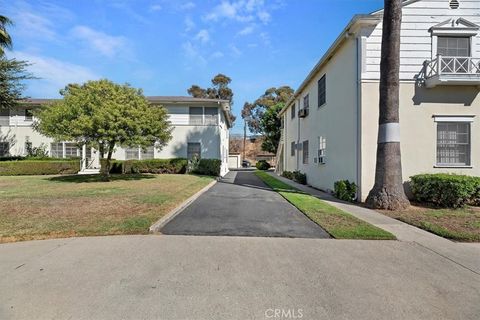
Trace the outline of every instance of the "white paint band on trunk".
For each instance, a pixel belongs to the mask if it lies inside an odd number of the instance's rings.
[[[400,142],[400,128],[399,123],[387,123],[379,126],[378,140],[378,144],[379,143]]]

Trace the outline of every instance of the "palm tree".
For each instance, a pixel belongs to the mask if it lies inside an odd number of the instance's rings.
[[[13,24],[13,23],[8,17],[1,15],[0,16],[0,55],[1,57],[4,53],[4,49],[11,49],[12,47],[12,40],[6,29],[6,27]]]
[[[401,159],[399,125],[399,79],[400,57],[400,37],[402,14],[402,0],[385,0],[380,67],[379,131],[377,145],[377,155],[376,162],[375,183],[367,198],[366,202],[369,207],[390,210],[398,210],[406,207],[410,204],[404,192],[403,185]]]

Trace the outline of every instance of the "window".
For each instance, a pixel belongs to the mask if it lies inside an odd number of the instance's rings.
[[[189,124],[192,125],[202,125],[203,123],[203,107],[190,107],[189,110]]]
[[[61,142],[55,142],[50,144],[50,156],[54,158],[63,158],[63,143]]]
[[[0,142],[0,156],[8,156],[9,154],[9,143],[7,142]]]
[[[295,154],[296,144],[294,140],[292,143],[291,141],[291,156],[295,156]]]
[[[33,121],[33,113],[31,109],[25,109],[25,121]]]
[[[305,109],[309,109],[309,94],[307,94],[303,99],[303,108]]]
[[[437,122],[437,165],[466,166],[470,165],[470,122]]]
[[[218,123],[218,108],[216,107],[205,107],[205,124],[208,125],[217,125]]]
[[[323,75],[318,82],[318,107],[319,107],[323,106],[326,102],[326,75]]]
[[[137,147],[128,147],[126,148],[125,149],[125,159],[128,160],[139,160],[139,148]]]
[[[0,111],[0,125],[3,126],[7,126],[9,125],[9,121],[10,111],[9,109],[1,108]]]
[[[187,159],[190,160],[195,156],[198,158],[201,158],[201,144],[199,143],[188,143],[187,148]]]
[[[26,142],[25,140],[24,151],[25,155],[30,155],[32,153],[33,149],[33,147],[32,142],[27,140]]]
[[[141,158],[142,160],[149,159],[154,159],[154,146],[152,146],[147,148],[146,147],[145,151],[141,150]]]
[[[322,137],[319,137],[318,157],[318,164],[326,164],[326,138]]]
[[[74,157],[78,157],[79,154],[77,144],[75,143],[65,143],[65,157],[68,158]]]
[[[302,147],[303,155],[303,164],[308,164],[309,150],[309,144],[308,140],[307,140],[303,142],[303,149]]]
[[[296,106],[294,102],[291,107],[291,119],[294,119],[296,115]]]
[[[453,37],[439,36],[437,40],[437,54],[439,55],[453,57],[470,57],[471,53],[470,52],[470,37]]]

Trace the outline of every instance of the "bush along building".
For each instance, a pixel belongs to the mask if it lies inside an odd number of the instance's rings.
[[[220,164],[220,175],[225,175],[228,171],[229,133],[231,122],[229,117],[230,107],[229,102],[225,100],[184,97],[152,96],[147,98],[152,105],[161,105],[167,109],[170,123],[173,128],[171,141],[161,149],[150,147],[144,150],[138,147],[134,148],[117,146],[112,159],[123,160],[171,159],[175,158],[196,159],[217,159]],[[100,169],[100,156],[98,150],[67,141],[55,141],[36,132],[32,126],[35,120],[34,109],[53,101],[49,99],[30,99],[24,101],[19,107],[12,110],[0,110],[0,157],[25,156],[34,150],[45,151],[48,156],[53,158],[78,159],[78,173],[98,173]]]
[[[413,175],[421,173],[452,173],[479,176],[480,172],[480,55],[480,0],[410,0],[403,3],[403,12],[400,55],[400,132],[397,138],[401,140],[403,177],[406,181]],[[383,10],[369,14],[355,16],[305,79],[281,113],[283,128],[281,141],[277,156],[277,171],[300,171],[306,174],[309,185],[325,190],[333,190],[336,181],[345,180],[356,183],[358,200],[365,200],[374,183],[378,125],[379,85]]]

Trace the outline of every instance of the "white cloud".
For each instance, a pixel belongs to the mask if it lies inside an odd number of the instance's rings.
[[[150,11],[158,11],[162,10],[162,6],[158,4],[154,4],[150,6]]]
[[[47,18],[37,14],[27,11],[22,11],[15,16],[15,23],[17,27],[17,32],[23,36],[31,37],[42,41],[47,40],[57,40],[57,35],[54,29],[54,24]]]
[[[190,1],[185,3],[180,6],[180,9],[185,10],[190,10],[196,7],[195,3]]]
[[[232,56],[237,57],[241,56],[243,53],[239,48],[232,44],[230,46],[230,51],[231,49]]]
[[[186,41],[188,42],[183,43],[182,47],[184,54],[184,55],[187,59],[187,64],[189,65],[193,65],[193,64],[201,66],[205,66],[207,64],[207,60],[203,57],[195,46],[189,41]]]
[[[271,15],[266,11],[262,10],[263,11],[259,11],[257,14],[258,17],[262,23],[267,24],[269,23],[271,19]]]
[[[77,26],[72,29],[72,35],[77,38],[81,40],[87,44],[93,49],[103,55],[111,58],[117,55],[121,52],[126,50],[127,42],[125,38],[120,36],[111,36],[99,31],[94,30],[86,26]]]
[[[87,67],[59,60],[54,58],[36,55],[24,52],[20,52],[13,52],[13,56],[18,59],[28,61],[33,64],[27,68],[36,76],[40,78],[40,79],[29,81],[28,86],[28,91],[32,96],[39,97],[51,97],[58,96],[58,91],[70,83],[82,83],[88,80],[92,80],[100,78],[100,77]]]
[[[210,37],[209,32],[205,29],[203,29],[199,31],[195,37],[195,39],[200,41],[202,44],[206,44],[210,41]]]
[[[217,52],[214,52],[211,56],[212,59],[216,59],[223,58],[224,56],[223,52],[219,51],[215,51]]]
[[[237,33],[237,35],[242,36],[248,35],[252,33],[253,33],[253,32],[255,28],[255,26],[253,25],[249,25],[245,27]]]
[[[195,23],[191,18],[187,16],[184,21],[185,26],[185,30],[186,32],[190,31],[196,27]]]

